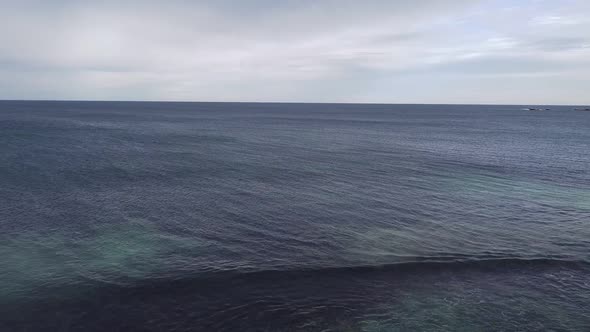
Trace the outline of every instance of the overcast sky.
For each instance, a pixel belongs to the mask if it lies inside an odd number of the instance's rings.
[[[0,0],[0,99],[167,100],[204,101],[290,101],[315,102],[442,103],[569,104],[590,104],[590,0],[247,0],[169,1]]]

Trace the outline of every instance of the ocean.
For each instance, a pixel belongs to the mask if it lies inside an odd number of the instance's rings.
[[[521,106],[238,103],[95,102],[0,101],[0,331],[590,331],[590,114],[566,106],[542,111],[526,111]]]

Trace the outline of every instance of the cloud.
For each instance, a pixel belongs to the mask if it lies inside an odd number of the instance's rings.
[[[579,13],[585,1],[522,1],[515,7],[513,1],[426,0],[417,2],[376,0],[367,1],[337,0],[169,1],[0,1],[3,10],[0,15],[0,98],[45,99],[128,99],[250,101],[324,101],[355,102],[382,90],[375,100],[391,102],[422,102],[392,96],[386,86],[375,86],[379,81],[403,88],[403,80],[424,79],[469,74],[471,85],[481,83],[494,73],[515,76],[547,75],[568,78],[577,67],[581,73],[587,68],[589,24]],[[492,89],[485,101],[507,102],[502,94]],[[426,91],[423,99],[441,95],[439,91]],[[568,103],[556,90],[555,102]],[[535,91],[522,91],[534,103]],[[458,99],[439,102],[462,102]]]

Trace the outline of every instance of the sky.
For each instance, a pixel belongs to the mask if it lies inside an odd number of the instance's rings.
[[[590,104],[590,1],[586,0],[218,0],[117,1],[59,0],[0,0],[0,99],[232,101],[398,103]]]

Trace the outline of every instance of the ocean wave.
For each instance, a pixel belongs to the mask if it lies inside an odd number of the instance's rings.
[[[535,299],[542,294],[548,315],[564,305],[558,299],[584,303],[584,297],[576,299],[574,294],[586,294],[590,289],[587,280],[590,262],[562,257],[484,257],[447,256],[417,257],[410,261],[389,264],[336,267],[320,267],[249,271],[230,271],[179,276],[167,275],[127,284],[115,284],[103,281],[91,290],[76,285],[55,293],[45,290],[47,300],[12,304],[6,307],[5,317],[14,317],[6,321],[7,330],[17,330],[22,326],[62,329],[95,331],[122,326],[139,328],[148,324],[155,329],[187,331],[198,330],[231,331],[239,330],[256,331],[280,331],[277,327],[294,326],[293,330],[340,331],[342,326],[356,326],[353,331],[366,331],[362,327],[369,322],[385,324],[401,317],[421,317],[426,320],[436,316],[442,323],[451,318],[455,308],[479,315],[494,315],[493,324],[507,312],[518,313],[510,299],[525,287],[529,297],[521,305],[522,310],[536,306],[537,310],[543,309]],[[501,306],[497,309],[484,305],[492,302]],[[516,313],[512,320],[522,319]]]
[[[561,268],[586,271],[590,269],[590,262],[584,260],[554,257],[475,257],[469,258],[463,257],[454,259],[447,257],[417,257],[408,261],[385,264],[344,266],[282,268],[253,271],[244,271],[236,270],[203,272],[193,275],[160,280],[166,282],[173,280],[177,282],[207,280],[219,280],[240,279],[244,280],[251,279],[261,280],[265,279],[282,280],[304,277],[312,277],[328,275],[333,276],[368,275],[375,273],[410,274],[414,273],[423,275],[432,272],[455,272],[472,270],[490,273],[514,272],[526,269],[544,269]]]

